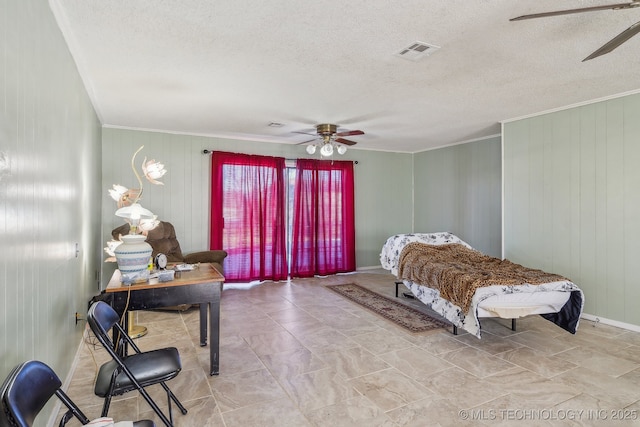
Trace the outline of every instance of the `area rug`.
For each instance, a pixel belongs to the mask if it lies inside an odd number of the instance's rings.
[[[340,285],[328,285],[327,288],[376,313],[412,332],[421,332],[444,328],[450,326],[447,322],[440,320],[411,307],[405,305],[355,284],[342,284]]]

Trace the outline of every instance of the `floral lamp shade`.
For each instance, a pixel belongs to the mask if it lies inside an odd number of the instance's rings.
[[[137,229],[140,224],[141,220],[146,219],[155,219],[156,217],[152,212],[137,203],[133,203],[133,204],[119,208],[115,213],[116,216],[121,217],[127,219],[131,226],[130,234],[137,234]]]

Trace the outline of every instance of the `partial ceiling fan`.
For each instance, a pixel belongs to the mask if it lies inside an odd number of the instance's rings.
[[[620,10],[640,7],[640,0],[634,0],[629,2],[589,7],[555,11],[524,15],[509,20],[516,21],[537,18],[562,15],[579,13],[606,10]],[[602,46],[587,57],[582,62],[592,59],[605,54],[609,53],[640,32],[640,22],[637,22]]]
[[[316,127],[317,136],[310,140],[299,143],[300,144],[307,144],[314,141],[320,140],[320,142],[308,145],[306,151],[310,154],[314,154],[317,148],[320,147],[320,154],[324,157],[328,157],[332,155],[335,149],[341,155],[347,151],[347,146],[354,146],[357,142],[342,137],[349,136],[363,135],[365,133],[360,130],[353,130],[338,132],[338,126],[334,124],[319,124],[314,127]]]

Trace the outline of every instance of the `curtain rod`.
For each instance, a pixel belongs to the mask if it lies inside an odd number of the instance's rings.
[[[209,154],[213,153],[214,150],[203,149],[202,154]],[[298,159],[296,159],[284,159],[288,161],[294,161]],[[353,160],[354,164],[358,164],[360,163],[356,160]]]

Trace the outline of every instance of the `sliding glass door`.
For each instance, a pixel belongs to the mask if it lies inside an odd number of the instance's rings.
[[[228,281],[283,280],[289,277],[310,277],[316,275],[326,275],[355,270],[355,248],[353,163],[341,161],[297,160],[294,168],[286,167],[284,158],[215,152],[212,159],[211,216],[211,249],[225,249],[229,253],[225,263],[225,276]]]
[[[294,196],[293,227],[291,247],[291,277],[310,277],[316,275],[328,275],[355,270],[355,251],[353,162],[339,162],[299,159],[296,165],[296,175]]]
[[[220,152],[213,152],[212,157],[211,217],[211,248],[224,249],[228,254],[225,264],[225,278],[229,281],[284,280],[288,278],[285,234],[284,159],[275,157],[259,156]]]

